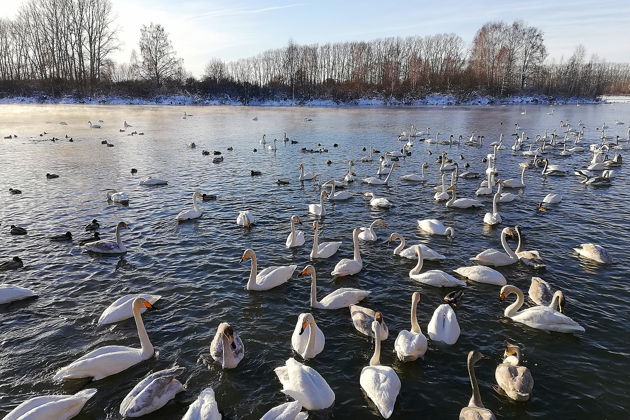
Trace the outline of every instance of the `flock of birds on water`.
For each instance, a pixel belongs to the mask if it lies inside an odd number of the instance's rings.
[[[417,260],[417,265],[408,273],[411,280],[427,286],[455,288],[435,310],[424,334],[416,316],[421,293],[411,294],[410,329],[399,331],[394,343],[394,352],[401,362],[416,363],[426,354],[428,339],[450,345],[456,343],[460,334],[456,313],[467,281],[499,286],[500,300],[515,294],[516,301],[505,308],[504,316],[531,328],[562,333],[583,333],[585,329],[564,313],[565,295],[540,277],[532,277],[528,295],[531,306],[524,309],[525,295],[519,288],[509,284],[500,272],[492,268],[521,263],[538,270],[545,267],[544,257],[537,250],[524,250],[521,226],[504,227],[499,234],[503,250],[487,249],[469,259],[478,264],[455,268],[456,277],[441,270],[422,270],[424,260],[443,261],[445,256],[423,244],[408,246],[401,233],[390,233],[388,242],[400,242],[393,252],[396,257]],[[511,145],[502,136],[489,144],[489,152],[484,159],[485,173],[472,172],[463,155],[452,157],[445,152],[437,153],[434,164],[441,182],[431,187],[435,200],[454,210],[485,207],[479,198],[457,198],[458,183],[483,179],[475,193],[476,197],[492,196],[492,209],[484,214],[483,223],[492,227],[503,223],[499,206],[518,200],[519,196],[509,191],[525,190],[525,171],[539,171],[542,177],[568,176],[569,169],[549,162],[550,155],[558,158],[576,154],[591,155],[586,168],[573,171],[581,183],[595,187],[608,187],[614,178],[614,168],[623,164],[620,152],[630,144],[630,128],[626,139],[606,135],[607,126],[596,127],[600,137],[592,144],[585,144],[584,126],[580,121],[574,129],[568,121],[561,121],[561,134],[545,132],[530,139],[516,123]],[[349,309],[354,328],[373,339],[375,352],[360,374],[358,383],[383,418],[391,417],[402,384],[394,369],[380,363],[381,345],[390,335],[383,314],[358,304],[370,294],[369,290],[341,287],[318,299],[316,267],[308,264],[298,274],[311,277],[310,307],[319,310]],[[294,400],[273,408],[262,416],[263,420],[308,419],[308,411],[327,409],[333,405],[336,395],[324,378],[306,362],[324,351],[325,337],[311,312],[299,314],[291,339],[294,356],[274,370],[285,394]],[[54,377],[55,381],[86,378],[96,381],[121,372],[152,357],[155,351],[140,315],[162,297],[149,294],[132,294],[120,297],[104,310],[97,323],[102,325],[135,320],[140,348],[112,345],[95,349],[58,370]],[[372,148],[364,148],[365,155],[349,162],[344,176],[322,182],[319,202],[308,204],[308,213],[320,220],[327,214],[327,201],[351,200],[356,195],[344,189],[354,182],[376,188],[388,186],[401,161],[411,154],[415,142],[444,145],[486,146],[484,136],[440,138],[412,126],[400,134],[401,149],[383,153]],[[137,417],[159,410],[185,388],[177,378],[185,369],[176,366],[147,375],[127,395],[120,404],[120,416]],[[35,397],[21,403],[6,416],[4,420],[69,419],[77,415],[98,390],[89,387],[73,395],[50,395]],[[502,361],[494,371],[499,393],[514,401],[527,402],[533,392],[534,382],[531,371],[521,364],[521,350],[517,345],[506,343]],[[236,369],[245,356],[245,346],[238,333],[228,322],[221,322],[210,345],[210,356],[224,369]],[[240,261],[251,260],[251,270],[246,286],[246,290],[263,292],[284,284],[294,275],[298,265],[274,266],[259,270],[255,250],[246,249]],[[360,241],[377,241],[377,230],[388,225],[379,218],[368,226],[354,228],[352,232],[353,258],[342,258],[331,273],[333,278],[356,275],[363,270]],[[103,239],[99,235],[100,223],[95,219],[84,228],[91,235],[78,241],[93,256],[121,256],[128,252],[120,232],[128,227],[122,220],[115,228],[115,240]],[[483,406],[474,366],[484,355],[473,349],[466,357],[472,392],[469,404],[460,411],[459,419],[495,419],[494,413]],[[190,406],[182,420],[216,420],[222,417],[212,388],[207,386]],[[310,260],[331,258],[338,252],[342,242],[319,242],[319,221],[314,221]],[[573,249],[578,256],[602,264],[613,262],[605,248],[598,244],[584,243]],[[217,197],[195,191],[192,195],[192,207],[174,216],[178,224],[200,218],[204,213],[198,202],[212,200]],[[525,157],[513,179],[498,178],[497,164],[505,152]],[[417,220],[417,227],[425,234],[454,238],[455,228],[435,219]],[[9,284],[0,284],[0,304],[36,297],[35,291]],[[304,231],[299,230],[300,217],[290,216],[290,228],[285,248],[303,247],[306,240]],[[321,182],[320,177],[300,164],[295,179],[277,179],[279,185],[295,182]],[[386,209],[392,206],[384,190],[362,193],[372,207]],[[401,181],[426,185],[426,172],[433,166],[425,161],[418,172],[400,176]],[[536,210],[545,212],[562,201],[561,193],[551,193],[540,200]],[[375,176],[357,179],[355,165],[373,163],[379,155]],[[245,209],[237,214],[236,223],[246,229],[257,223],[253,210]],[[105,198],[114,203],[129,205],[130,197],[123,191],[110,190]],[[0,271],[21,269],[23,261],[17,256],[0,264]],[[139,184],[151,187],[168,184],[166,180],[146,177]],[[52,236],[51,241],[73,241],[72,232]],[[258,144],[275,152],[277,139],[268,143],[264,135]],[[11,225],[10,234],[26,235],[26,228]],[[515,237],[519,243],[514,251],[506,241]],[[328,150],[301,148],[302,152],[324,152]],[[216,164],[223,160],[220,152],[214,152]],[[19,189],[10,187],[9,194],[22,194]],[[283,142],[296,144],[284,134]],[[89,122],[90,128],[99,129],[100,125]],[[132,126],[125,121],[121,132]],[[53,179],[59,175],[47,173],[46,178]],[[251,176],[261,175],[259,171],[252,171]],[[193,116],[184,112],[183,119]]]

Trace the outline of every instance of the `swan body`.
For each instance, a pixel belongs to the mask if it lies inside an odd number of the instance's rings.
[[[291,401],[272,408],[263,415],[260,420],[305,420],[309,417],[307,412],[301,412],[302,408],[302,404],[298,401]]]
[[[316,270],[312,265],[308,265],[301,271],[300,275],[311,274],[311,280],[310,306],[314,308],[332,310],[344,308],[355,304],[367,297],[370,293],[369,291],[353,288],[339,288],[327,295],[319,301],[317,299]]]
[[[387,242],[392,242],[396,240],[401,240],[400,244],[395,248],[393,252],[394,254],[404,258],[416,260],[417,258],[414,246],[419,246],[422,253],[423,259],[428,260],[436,261],[440,261],[445,259],[447,257],[435,251],[429,247],[423,244],[418,244],[405,248],[406,244],[405,238],[400,234],[396,233],[392,233],[389,238]]]
[[[324,350],[325,343],[325,336],[319,327],[318,327],[312,314],[308,313],[302,313],[299,316],[291,338],[292,349],[301,356],[304,360],[313,358]]]
[[[339,277],[353,275],[359,273],[362,269],[363,266],[362,261],[360,254],[359,241],[359,234],[361,231],[360,227],[353,230],[353,240],[354,254],[352,259],[345,258],[339,261],[331,273],[332,277]]]
[[[352,321],[356,330],[366,336],[373,337],[372,324],[374,320],[378,321],[381,325],[381,331],[380,340],[386,340],[390,334],[381,312],[377,312],[369,308],[357,305],[351,305],[349,308]]]
[[[452,190],[452,195],[451,199],[446,202],[446,207],[451,208],[458,208],[462,209],[483,207],[484,205],[480,201],[475,199],[464,198],[456,199],[456,187],[454,186],[448,188]]]
[[[96,129],[100,129],[101,127],[101,125],[99,124],[94,124],[90,121],[88,121],[88,123],[90,127],[91,128]]]
[[[466,283],[440,270],[430,270],[420,274],[423,264],[423,256],[420,246],[414,246],[418,261],[417,265],[409,272],[409,277],[413,280],[425,284],[437,287],[449,287],[466,286]]]
[[[502,181],[502,185],[506,188],[523,188],[525,187],[524,176],[527,166],[523,166],[522,169],[520,180],[512,178],[508,179]]]
[[[259,272],[257,270],[257,260],[255,252],[251,249],[247,249],[242,256],[241,262],[251,258],[252,265],[249,279],[246,288],[247,290],[264,291],[271,289],[287,282],[292,276],[298,265],[280,266],[276,266],[268,267]]]
[[[608,263],[612,262],[612,259],[608,253],[606,249],[599,245],[591,243],[584,243],[586,244],[581,244],[576,248],[572,249],[579,255],[583,257],[599,263]]]
[[[245,355],[245,350],[242,341],[238,335],[228,323],[222,322],[218,327],[215,335],[210,345],[210,354],[213,359],[222,366],[223,369],[232,369],[236,368]]]
[[[347,191],[342,191],[336,192],[335,189],[335,184],[333,181],[331,189],[331,192],[328,196],[328,200],[333,201],[342,201],[347,200],[353,197],[353,194]]]
[[[363,196],[371,197],[369,202],[370,206],[377,208],[388,208],[392,207],[392,203],[388,200],[386,198],[380,197],[376,197],[374,193],[368,192],[363,194],[365,195]]]
[[[383,418],[388,418],[392,415],[397,397],[401,388],[401,382],[394,370],[391,367],[380,365],[381,339],[375,339],[375,349],[374,354],[370,360],[370,364],[362,369],[360,377],[360,385],[370,399],[376,406],[379,412]],[[378,321],[373,321],[372,328],[375,337],[380,337],[381,327]]]
[[[318,177],[318,175],[314,173],[305,172],[304,164],[300,164],[299,166],[300,170],[299,180],[301,181],[312,180]]]
[[[339,241],[335,242],[327,242],[319,243],[319,224],[316,220],[313,224],[314,231],[313,244],[312,249],[310,255],[311,260],[318,258],[328,258],[335,254],[338,250],[342,242]]]
[[[194,192],[192,196],[193,209],[190,209],[181,211],[176,217],[177,222],[184,222],[184,221],[196,219],[201,217],[203,213],[201,209],[199,208],[198,204],[197,199],[202,197],[202,194],[198,192]]]
[[[484,223],[493,226],[502,223],[502,218],[497,208],[497,204],[501,196],[502,184],[499,182],[499,186],[493,198],[493,205],[492,212],[487,212],[484,216]]]
[[[487,249],[470,259],[471,260],[483,265],[500,266],[508,265],[516,263],[519,259],[515,253],[507,244],[506,237],[510,232],[510,228],[504,228],[501,233],[501,242],[505,252],[494,249]]]
[[[508,203],[516,200],[520,197],[518,195],[511,193],[502,193],[499,199],[500,204],[501,203]]]
[[[84,247],[87,251],[99,254],[114,255],[119,255],[128,252],[125,246],[122,242],[120,233],[121,229],[128,229],[127,223],[123,222],[119,222],[116,228],[116,241],[106,240],[105,239],[92,242],[85,244]]]
[[[154,353],[154,348],[150,341],[143,323],[140,312],[142,307],[150,308],[151,304],[147,301],[141,298],[135,298],[131,304],[134,318],[141,346],[140,348],[135,348],[123,346],[105,346],[94,350],[81,357],[69,365],[64,367],[57,371],[53,378],[56,381],[68,379],[87,378],[92,378],[92,380],[99,380],[123,371],[139,363],[152,357]]]
[[[459,415],[459,420],[496,420],[496,418],[490,409],[485,408],[481,400],[479,389],[474,369],[474,364],[479,360],[484,357],[482,354],[477,351],[471,351],[468,353],[467,362],[468,370],[473,392],[472,396],[467,407],[462,408]]]
[[[425,180],[425,169],[429,167],[429,164],[426,162],[421,165],[421,173],[419,174],[409,174],[399,177],[403,180],[411,182],[424,182]]]
[[[414,292],[412,295],[411,318],[411,327],[410,331],[404,330],[400,331],[394,343],[394,349],[399,360],[403,362],[413,361],[423,357],[427,350],[427,340],[421,330],[420,326],[417,321],[417,306],[421,299],[420,292]]]
[[[374,230],[376,226],[387,227],[386,223],[382,219],[377,219],[371,223],[369,227],[362,227],[362,231],[359,235],[359,239],[366,241],[377,241],[377,236]]]
[[[550,204],[556,204],[561,202],[563,197],[559,194],[557,194],[551,193],[546,195],[542,201],[543,203]]]
[[[298,401],[302,406],[308,410],[321,410],[330,407],[334,402],[335,398],[335,394],[322,376],[315,369],[304,365],[292,358],[286,361],[284,366],[280,366],[274,370],[283,387],[282,392]]]
[[[398,164],[394,164],[384,180],[379,179],[381,178],[375,177],[370,177],[362,179],[362,182],[365,183],[372,185],[388,185],[390,177],[391,177],[394,168],[399,167],[399,165]]]
[[[304,245],[305,241],[305,237],[303,231],[296,230],[295,223],[299,223],[302,224],[301,220],[296,216],[292,216],[290,221],[291,231],[288,236],[285,244],[287,248],[291,248],[298,247]]]
[[[215,393],[211,387],[207,387],[200,393],[198,397],[189,407],[182,420],[221,420],[222,416],[219,412],[217,403],[215,399]]]
[[[239,211],[239,213],[237,217],[236,222],[238,226],[249,227],[256,223],[256,222],[255,218],[253,214],[250,210],[245,210],[247,211]]]
[[[445,182],[445,173],[442,173],[441,178],[441,189],[434,194],[434,199],[439,202],[448,200],[450,198],[450,194],[447,192],[447,188]]]
[[[498,365],[495,371],[495,378],[499,386],[508,397],[513,400],[522,402],[530,399],[534,384],[532,376],[528,368],[520,365],[520,350],[517,345],[507,344],[504,354],[504,358],[502,363]]]
[[[436,219],[426,219],[422,220],[418,220],[417,223],[419,228],[424,232],[435,235],[447,236],[454,237],[454,231],[452,227],[446,228],[442,222]]]
[[[544,161],[544,166],[542,171],[542,175],[561,176],[562,176],[566,175],[566,171],[562,169],[557,165],[549,165],[548,160],[544,158],[543,163]]]
[[[159,179],[149,176],[140,181],[139,185],[148,186],[155,186],[166,185],[169,183],[165,180]]]
[[[185,390],[183,385],[175,378],[185,370],[179,367],[167,369],[150,374],[136,385],[121,402],[119,412],[122,417],[139,417],[157,410],[161,408],[174,398],[176,394]]]
[[[127,194],[123,192],[118,192],[114,190],[112,190],[107,192],[107,198],[110,202],[126,205],[130,204],[129,203],[129,198]]]
[[[37,296],[33,291],[29,289],[11,285],[7,284],[0,284],[0,304],[5,304]]]
[[[447,302],[438,306],[432,315],[432,316],[427,328],[428,334],[432,341],[441,342],[450,345],[456,343],[461,332],[456,315],[452,307]]]
[[[6,415],[3,420],[69,420],[79,414],[86,403],[90,399],[97,393],[97,389],[85,389],[73,395],[52,395],[35,397],[25,401],[19,405]]]
[[[502,286],[508,283],[505,278],[500,272],[485,266],[475,265],[477,266],[461,267],[454,270],[453,271],[461,276],[478,283],[482,283]]]
[[[326,212],[323,201],[324,197],[328,197],[328,193],[326,191],[322,190],[320,194],[320,202],[315,204],[310,204],[308,205],[308,209],[309,213],[320,217],[325,216]]]
[[[98,325],[104,325],[119,322],[133,317],[132,303],[135,299],[140,298],[145,300],[153,306],[161,297],[160,295],[144,294],[128,294],[119,298],[104,310],[98,321]],[[142,306],[140,309],[140,313],[144,313],[148,307]]]

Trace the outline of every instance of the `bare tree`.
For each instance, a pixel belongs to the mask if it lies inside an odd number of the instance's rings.
[[[142,61],[141,72],[144,78],[154,81],[158,87],[162,86],[163,82],[168,79],[172,79],[181,73],[182,61],[177,56],[163,25],[151,23],[149,26],[143,25],[141,29],[141,35],[139,44]]]

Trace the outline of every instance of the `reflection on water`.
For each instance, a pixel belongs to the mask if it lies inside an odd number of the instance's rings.
[[[628,115],[629,105],[557,107],[551,117],[546,107],[529,107],[525,116],[518,107],[469,107],[397,109],[342,109],[198,108],[184,121],[181,107],[71,106],[1,106],[0,135],[17,134],[19,138],[0,140],[1,257],[21,256],[25,269],[0,274],[0,281],[37,290],[39,299],[0,306],[1,343],[0,348],[0,415],[33,395],[78,391],[87,384],[81,380],[56,385],[51,379],[55,371],[90,350],[109,344],[139,346],[133,321],[103,327],[95,324],[101,312],[120,295],[141,292],[160,294],[159,308],[143,316],[157,356],[120,374],[89,385],[99,390],[78,419],[118,418],[119,402],[145,374],[177,364],[187,369],[181,379],[189,389],[151,418],[178,419],[203,388],[212,386],[224,417],[256,419],[273,406],[287,401],[272,370],[291,356],[290,337],[299,313],[309,311],[309,277],[296,275],[288,283],[265,293],[244,291],[251,265],[238,263],[244,248],[255,248],[261,266],[296,264],[301,270],[308,262],[312,233],[306,204],[318,202],[320,190],[315,182],[297,183],[299,163],[322,175],[321,181],[344,175],[348,159],[365,155],[361,148],[372,146],[383,151],[401,149],[396,135],[411,123],[447,135],[485,134],[484,148],[416,143],[411,157],[402,159],[389,187],[353,185],[346,189],[358,195],[347,202],[328,203],[319,241],[344,241],[339,253],[329,260],[316,261],[321,296],[338,287],[358,287],[373,291],[364,305],[382,311],[392,334],[383,344],[382,363],[395,367],[403,386],[392,418],[454,418],[471,396],[466,367],[466,352],[476,347],[489,357],[476,365],[484,405],[503,418],[623,418],[630,403],[626,390],[628,362],[626,320],[630,296],[625,279],[629,267],[624,257],[629,198],[624,166],[617,169],[611,188],[586,188],[573,176],[543,179],[538,170],[527,170],[521,199],[499,207],[504,223],[495,229],[482,225],[483,214],[491,207],[491,196],[484,198],[485,210],[453,211],[434,201],[432,186],[439,182],[435,158],[443,149],[454,157],[463,154],[472,171],[483,173],[488,144],[504,132],[509,147],[515,122],[532,138],[547,129],[560,131],[559,120],[581,121],[588,126],[585,144],[597,142],[596,126],[608,121],[611,135],[625,135],[626,127],[610,124]],[[393,247],[384,243],[390,232],[400,232],[410,242],[423,242],[449,258],[442,263],[426,262],[427,268],[450,272],[485,248],[500,248],[499,235],[502,226],[523,225],[527,248],[541,251],[548,268],[539,275],[566,293],[568,314],[587,329],[581,337],[533,330],[504,319],[497,287],[470,283],[457,314],[462,333],[457,344],[446,348],[430,342],[425,360],[404,364],[397,361],[392,346],[398,331],[409,328],[409,300],[413,290],[423,294],[417,313],[423,330],[446,291],[412,283],[407,274],[416,262],[392,256]],[[348,310],[312,311],[327,340],[324,352],[306,363],[319,371],[336,393],[335,407],[310,418],[373,418],[379,415],[360,390],[358,376],[373,352],[373,343],[353,329]],[[493,391],[494,371],[506,340],[520,345],[535,382],[533,398],[526,404],[513,404]],[[232,324],[245,342],[246,356],[237,369],[224,372],[208,358],[209,344],[220,321]],[[351,230],[380,217],[389,225],[377,230],[379,240],[360,245],[365,269],[355,277],[330,281],[330,272],[340,258],[352,256]],[[100,220],[102,238],[113,239],[118,220],[130,225],[121,235],[130,252],[122,258],[97,258],[83,252],[77,241],[91,235],[82,228],[94,218]],[[585,241],[606,245],[616,263],[604,267],[578,258],[570,248]],[[216,195],[218,200],[200,203],[205,212],[200,220],[177,226],[174,216],[191,205],[189,196],[195,190]],[[457,230],[454,240],[422,235],[416,228],[416,219],[438,218]],[[297,250],[284,248],[292,213],[303,218],[307,243]],[[518,178],[521,156],[502,149],[497,164],[501,178]],[[524,265],[499,268],[509,281],[526,291],[534,271]],[[589,153],[563,158],[551,150],[548,158],[570,171],[588,165]],[[424,160],[430,163],[427,185],[404,183],[398,176],[417,171]],[[370,190],[396,204],[389,210],[372,210],[360,194]],[[534,205],[550,192],[563,194],[563,203],[541,214]],[[238,210],[252,209],[259,223],[248,231],[235,226]],[[283,139],[284,132],[298,144],[278,142],[275,154],[258,144],[260,137]],[[129,207],[106,202],[108,188],[128,193]],[[458,197],[473,197],[479,180],[459,180]],[[150,188],[137,185],[146,175],[166,179],[168,186]],[[358,179],[375,174],[377,162],[356,164]],[[76,239],[71,244],[51,242],[47,237],[70,230]],[[124,119],[146,135],[141,136],[120,132]],[[225,161],[215,164],[200,151],[221,151]],[[10,224],[26,227],[27,236],[8,235]],[[327,146],[329,153],[299,153],[302,147],[317,149]],[[101,130],[89,128],[87,121],[103,120]],[[22,195],[8,195],[8,187],[22,189]],[[277,178],[290,178],[290,185],[276,185]],[[59,179],[46,179],[46,172],[60,174]],[[251,177],[250,170],[262,171],[262,176]]]

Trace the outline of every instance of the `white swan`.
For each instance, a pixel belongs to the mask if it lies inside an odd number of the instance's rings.
[[[169,183],[165,180],[159,179],[148,176],[140,181],[139,185],[148,186],[157,186],[166,185]]]
[[[202,216],[203,212],[198,205],[197,198],[202,197],[202,193],[196,192],[192,196],[192,203],[193,205],[192,209],[182,210],[176,217],[177,222],[182,222],[199,218]]]
[[[381,343],[381,339],[375,339],[375,348],[373,356],[370,360],[369,365],[362,369],[360,377],[360,386],[376,406],[382,417],[387,418],[391,417],[395,404],[396,400],[401,388],[401,382],[394,370],[390,367],[381,365],[380,361]],[[373,321],[372,328],[375,337],[380,337],[381,329],[381,324],[377,321]]]
[[[359,235],[359,239],[366,241],[377,241],[377,236],[374,230],[376,226],[386,227],[387,225],[383,220],[377,219],[371,223],[369,227],[361,227],[362,231]]]
[[[512,232],[509,228],[504,228],[501,233],[501,243],[505,252],[494,249],[487,249],[470,259],[471,260],[483,265],[502,266],[513,264],[519,261],[518,257],[512,249],[507,245],[506,236]]]
[[[189,407],[182,420],[221,420],[222,416],[219,412],[217,403],[215,397],[215,393],[211,387],[208,387],[201,391],[198,397]]]
[[[522,291],[516,287],[511,285],[507,285],[502,287],[499,297],[502,301],[511,294],[516,294],[517,300],[506,308],[504,312],[504,316],[510,318],[514,321],[524,324],[532,328],[566,333],[585,332],[584,328],[567,316],[547,306],[537,306],[525,309],[519,312],[524,302],[524,296]]]
[[[424,162],[421,166],[421,173],[419,174],[409,174],[399,177],[403,180],[411,182],[424,182],[425,180],[425,169],[429,167],[429,166],[428,162]]]
[[[420,230],[428,234],[445,236],[454,237],[454,229],[451,227],[446,228],[442,222],[436,219],[426,219],[422,220],[418,220],[417,223]]]
[[[91,128],[96,129],[100,129],[101,127],[102,126],[98,124],[94,124],[90,121],[88,121],[88,123],[90,127]]]
[[[132,303],[136,298],[141,298],[153,305],[162,297],[160,295],[144,294],[128,294],[119,298],[106,308],[101,315],[97,323],[99,325],[106,325],[122,321],[133,317]],[[142,306],[140,309],[140,313],[144,313],[148,307]]]
[[[238,226],[249,227],[250,227],[257,222],[256,221],[252,211],[248,210],[244,210],[246,211],[239,211],[239,213],[237,217],[236,222]]]
[[[563,197],[559,194],[549,193],[551,194],[548,194],[543,198],[542,203],[549,204],[557,204],[561,202]]]
[[[309,213],[318,216],[324,216],[326,215],[326,211],[324,205],[324,197],[328,197],[328,193],[326,191],[322,190],[320,194],[320,201],[319,203],[311,204],[308,205],[308,209]]]
[[[268,148],[269,151],[275,151],[277,150],[277,146],[276,145],[277,139],[275,138],[274,137],[272,145],[269,145]]]
[[[520,365],[520,348],[515,345],[507,343],[504,353],[504,358],[502,363],[498,365],[495,371],[495,378],[500,388],[511,400],[523,402],[530,399],[534,384],[532,376],[528,368]]]
[[[376,197],[375,193],[370,192],[366,192],[363,196],[370,197],[370,201],[369,202],[370,206],[377,208],[388,208],[392,207],[392,203],[388,200],[386,198],[380,197]]]
[[[324,242],[319,245],[319,224],[316,220],[313,224],[314,233],[312,249],[310,255],[311,260],[318,258],[329,258],[337,252],[339,248],[342,243],[341,241],[333,242]]]
[[[331,273],[332,277],[339,277],[357,274],[360,272],[363,266],[362,261],[360,254],[359,239],[359,235],[362,229],[360,228],[355,228],[353,231],[353,242],[354,252],[353,259],[349,259],[345,258],[339,261]]]
[[[259,144],[264,145],[266,144],[266,136],[264,133],[262,137],[259,141]]]
[[[484,223],[493,226],[502,223],[502,218],[499,212],[497,207],[497,203],[500,198],[502,189],[502,185],[500,182],[498,188],[493,198],[492,208],[492,212],[487,212],[484,216],[484,220],[483,218]]]
[[[483,207],[484,205],[480,201],[475,199],[463,198],[457,199],[456,194],[457,186],[452,186],[447,189],[452,190],[452,195],[451,199],[446,202],[446,207],[451,208],[459,208],[463,209]]]
[[[367,297],[370,293],[369,291],[353,288],[339,288],[327,295],[319,301],[317,299],[317,283],[315,266],[308,265],[301,271],[300,275],[310,274],[311,278],[310,306],[314,308],[332,310],[344,308],[355,304]]]
[[[548,160],[549,159],[543,159],[544,165],[543,169],[541,173],[543,175],[558,176],[562,176],[566,175],[566,171],[560,168],[560,166],[556,165],[549,165]]]
[[[573,249],[576,253],[582,257],[595,261],[599,263],[611,263],[612,259],[608,253],[606,249],[599,245],[591,243],[584,243]]]
[[[427,340],[422,332],[417,320],[417,306],[421,299],[421,296],[419,292],[414,292],[412,295],[411,314],[411,327],[410,331],[404,330],[400,331],[395,341],[394,346],[395,351],[399,360],[403,362],[413,361],[423,357],[427,350]]]
[[[307,420],[309,415],[308,416],[308,412],[301,412],[302,408],[302,404],[298,401],[291,401],[272,408],[263,415],[260,420]]]
[[[520,261],[528,265],[534,266],[536,268],[541,268],[545,267],[544,261],[538,250],[527,251],[523,249],[523,244],[521,232],[521,227],[517,224],[514,229],[518,238],[518,244],[515,253],[518,257]]]
[[[509,203],[519,199],[519,196],[515,194],[511,193],[507,192],[509,193],[502,193],[498,201],[501,203]]]
[[[106,240],[101,240],[93,242],[90,242],[84,245],[86,250],[94,253],[101,254],[117,255],[126,253],[127,251],[126,247],[122,242],[120,232],[121,229],[129,229],[126,223],[121,221],[117,224],[116,231],[116,241]]]
[[[119,412],[122,417],[139,417],[153,412],[161,408],[174,398],[176,394],[185,390],[184,386],[176,378],[179,374],[183,373],[184,369],[179,367],[169,368],[151,374],[138,383],[126,396],[120,404]]]
[[[21,300],[37,296],[36,293],[29,289],[11,285],[7,284],[0,284],[0,304],[6,304],[12,302]]]
[[[328,408],[334,403],[335,395],[331,388],[322,376],[315,369],[304,365],[292,358],[286,361],[284,366],[277,367],[274,371],[283,386],[282,392],[298,401],[302,406],[308,410],[320,410]]]
[[[318,174],[313,173],[305,172],[305,168],[303,163],[299,165],[300,173],[299,180],[301,181],[312,180],[318,177]]]
[[[108,201],[112,201],[110,202],[126,205],[130,204],[129,203],[129,198],[127,194],[123,192],[119,192],[115,190],[111,190],[106,193]]]
[[[505,278],[499,271],[485,266],[475,265],[477,266],[460,267],[454,270],[453,271],[463,277],[475,282],[495,285],[502,286],[508,283]]]
[[[67,379],[86,378],[91,378],[94,380],[99,380],[123,371],[139,363],[152,357],[154,353],[154,348],[150,341],[140,314],[141,308],[144,306],[151,309],[151,304],[147,301],[141,298],[135,298],[132,303],[132,311],[141,345],[140,348],[135,348],[123,346],[107,346],[96,349],[81,357],[69,365],[59,369],[53,378],[56,381]]]
[[[243,358],[244,358],[245,352],[244,346],[238,334],[234,330],[229,323],[223,322],[218,325],[217,331],[210,345],[210,354],[213,359],[222,366],[223,369],[235,369]]]
[[[466,283],[440,270],[430,270],[420,274],[423,264],[423,258],[421,248],[417,244],[414,248],[418,259],[417,265],[413,269],[409,271],[409,277],[413,280],[425,284],[437,287],[449,287],[466,286]]]
[[[290,248],[302,246],[305,242],[305,237],[303,231],[296,230],[295,223],[303,224],[302,223],[298,216],[293,215],[290,220],[290,224],[291,230],[288,236],[285,244],[286,248]]]
[[[265,291],[271,289],[287,282],[292,276],[298,265],[280,266],[274,266],[265,268],[261,272],[257,273],[257,260],[255,252],[251,249],[246,249],[242,257],[241,262],[251,258],[251,270],[249,279],[246,286],[246,290]]]
[[[373,310],[369,308],[357,305],[351,305],[349,308],[352,322],[356,330],[362,334],[373,338],[372,323],[375,320],[381,324],[381,331],[380,340],[386,340],[389,335],[389,330],[383,318],[382,313]]]
[[[328,196],[328,200],[331,201],[342,201],[347,200],[353,197],[353,194],[347,191],[342,191],[336,192],[336,186],[334,180],[328,181],[328,182],[330,186],[331,184],[331,192]]]
[[[324,350],[325,343],[325,336],[319,327],[318,327],[312,314],[308,313],[302,313],[299,316],[291,338],[292,349],[304,359],[311,359],[315,357]]]
[[[429,247],[423,244],[418,244],[405,248],[406,244],[405,238],[400,234],[396,233],[392,233],[388,239],[388,242],[393,242],[397,240],[401,241],[399,245],[394,249],[393,254],[404,258],[416,260],[417,257],[414,246],[419,246],[421,250],[424,260],[440,261],[446,259],[445,256],[435,251]]]
[[[450,198],[450,194],[448,193],[447,188],[445,182],[445,178],[446,174],[442,172],[441,179],[441,190],[436,192],[434,195],[434,199],[439,202],[448,200]]]
[[[451,345],[457,342],[461,332],[453,307],[457,306],[463,294],[462,290],[447,294],[444,299],[444,303],[438,306],[434,312],[428,325],[427,330],[429,336],[432,341],[441,342]]]
[[[467,407],[462,408],[459,415],[459,420],[496,420],[496,418],[492,412],[492,411],[484,407],[481,399],[478,385],[474,369],[474,364],[479,360],[484,357],[482,354],[477,351],[469,351],[467,358],[467,363],[469,375],[473,393],[471,398]]]
[[[90,399],[97,393],[97,389],[85,389],[73,395],[50,395],[31,398],[23,402],[6,415],[3,420],[68,420],[78,415],[86,403]]]
[[[512,178],[502,181],[503,186],[507,188],[523,188],[525,187],[524,178],[525,171],[527,170],[527,166],[523,165],[520,179],[521,180]]]
[[[382,180],[377,177],[370,177],[362,179],[362,182],[365,183],[372,185],[388,185],[389,181],[390,178],[393,172],[394,168],[399,167],[399,165],[395,163],[394,163],[391,168],[385,180]]]

